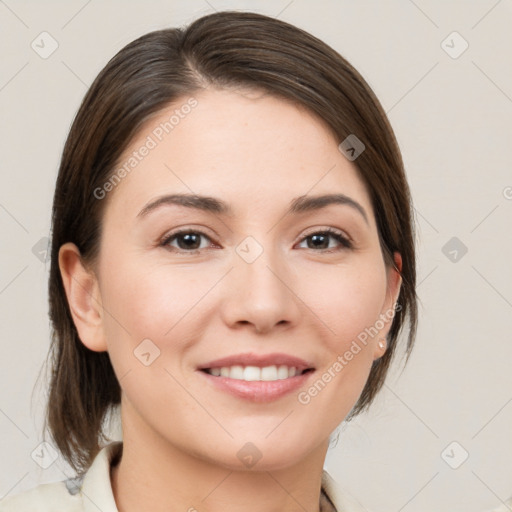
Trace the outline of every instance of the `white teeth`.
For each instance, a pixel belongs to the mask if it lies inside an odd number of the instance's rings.
[[[293,377],[298,374],[296,367],[289,367],[285,365],[275,366],[277,365],[267,366],[262,368],[254,366],[247,366],[245,367],[237,365],[236,366],[228,367],[214,368],[208,369],[208,373],[214,376],[226,377],[237,380],[252,381],[270,381],[281,380]]]
[[[277,370],[276,366],[269,366],[261,369],[261,380],[266,381],[270,381],[277,380]]]
[[[246,366],[243,372],[243,380],[248,381],[257,381],[261,380],[261,369],[257,367],[251,366]]]
[[[244,368],[241,366],[232,366],[230,369],[230,373],[229,377],[233,379],[242,380],[244,380]]]
[[[277,378],[281,380],[284,379],[288,378],[288,367],[286,366],[279,366],[279,368],[277,370]]]

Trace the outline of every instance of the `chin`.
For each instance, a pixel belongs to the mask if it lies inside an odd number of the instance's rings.
[[[244,440],[231,440],[226,443],[219,443],[214,453],[209,452],[206,456],[210,462],[231,471],[251,471],[255,472],[283,470],[298,464],[310,456],[315,449],[321,450],[324,444],[327,450],[329,436],[327,432],[325,443],[320,442],[315,445],[312,438],[306,435],[307,430],[300,430],[294,435],[281,434],[272,439],[273,433],[266,439],[259,434],[258,436],[244,436]]]

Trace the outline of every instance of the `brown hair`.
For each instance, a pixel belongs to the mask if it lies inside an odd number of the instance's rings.
[[[370,194],[386,265],[394,265],[392,255],[396,251],[402,255],[402,286],[398,300],[399,305],[388,336],[388,351],[374,362],[366,386],[347,420],[367,408],[382,385],[395,350],[398,336],[408,317],[407,357],[413,346],[417,322],[416,273],[412,206],[400,151],[388,119],[376,96],[358,72],[337,52],[315,37],[285,22],[255,13],[223,11],[200,18],[184,29],[173,28],[151,32],[130,43],[116,54],[99,74],[88,91],[76,115],[64,147],[54,196],[52,218],[51,266],[49,280],[49,311],[52,329],[52,340],[48,356],[52,368],[44,429],[48,429],[63,456],[80,475],[87,470],[103,444],[105,419],[121,401],[121,391],[107,352],[94,352],[85,347],[79,338],[71,316],[59,269],[58,250],[65,242],[74,242],[80,250],[83,263],[93,268],[97,259],[101,235],[102,216],[108,200],[98,200],[93,193],[111,177],[122,154],[145,121],[178,99],[208,87],[261,90],[305,108],[323,120],[340,142],[353,133],[366,147],[354,163]]]

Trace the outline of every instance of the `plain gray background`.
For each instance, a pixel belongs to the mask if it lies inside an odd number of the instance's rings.
[[[31,456],[42,441],[41,430],[45,391],[41,382],[30,398],[49,345],[47,290],[48,265],[41,250],[49,233],[52,195],[62,147],[78,105],[97,73],[122,46],[148,31],[185,24],[214,10],[237,9],[266,13],[304,28],[334,47],[359,70],[377,94],[389,116],[403,154],[417,213],[420,321],[416,348],[403,374],[398,363],[369,413],[340,428],[339,442],[329,451],[326,467],[342,487],[368,509],[377,512],[484,511],[498,506],[512,494],[512,243],[511,239],[512,199],[512,4],[511,0],[446,1],[396,0],[374,1],[228,1],[216,0],[124,2],[120,1],[74,0],[68,2],[0,0],[0,65],[1,153],[0,223],[1,229],[0,283],[1,345],[0,427],[1,431],[0,496],[17,493],[43,482],[61,480],[72,473],[60,457],[46,470],[37,465]]]

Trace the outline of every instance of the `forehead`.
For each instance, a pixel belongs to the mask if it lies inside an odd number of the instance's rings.
[[[219,90],[205,90],[191,96],[182,97],[147,121],[127,148],[115,169],[125,169],[124,176],[110,193],[111,209],[122,215],[135,216],[147,201],[161,194],[177,192],[201,194],[220,197],[232,205],[234,210],[247,210],[251,205],[259,210],[289,206],[291,198],[311,194],[315,195],[336,192],[348,194],[362,204],[371,214],[371,205],[366,189],[353,163],[347,160],[338,149],[339,142],[326,125],[317,117],[305,109],[266,93]]]

